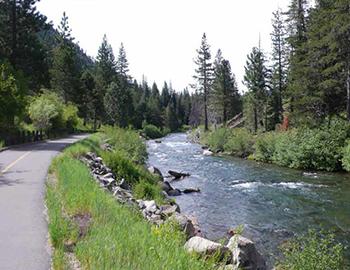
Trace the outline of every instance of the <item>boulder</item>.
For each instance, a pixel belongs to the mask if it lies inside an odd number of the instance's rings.
[[[169,191],[166,193],[170,196],[179,196],[183,193],[178,189],[174,189]]]
[[[119,186],[123,189],[127,190],[131,190],[130,185],[126,182],[127,181],[123,178],[119,184]]]
[[[155,143],[159,144],[163,142],[160,140],[155,140]]]
[[[175,212],[180,213],[180,209],[178,205],[176,204],[172,205],[163,205],[160,207],[162,214],[164,214],[166,216],[172,216]]]
[[[158,209],[156,204],[154,200],[150,200],[152,201],[144,201],[145,209],[145,211],[151,213],[155,213]]]
[[[224,260],[228,262],[231,258],[230,250],[226,247],[218,243],[209,240],[198,236],[195,236],[191,238],[185,243],[185,249],[189,252],[193,252],[205,257],[216,256],[220,261]]]
[[[183,191],[184,194],[195,193],[199,193],[200,191],[200,189],[198,188],[188,188],[184,190]]]
[[[233,265],[237,268],[241,269],[258,270],[266,270],[266,263],[262,257],[257,251],[254,243],[250,240],[239,235],[234,235],[229,241],[227,248],[229,248],[232,253],[233,259],[232,257]]]
[[[160,176],[163,180],[163,176],[160,170],[157,168],[153,166],[150,166],[148,169],[148,171],[152,174],[153,174]]]
[[[179,224],[181,230],[186,234],[187,238],[188,239],[194,236],[195,236],[196,230],[191,220],[186,216],[182,214],[175,212],[170,218],[170,220],[173,220]]]
[[[212,156],[214,153],[212,151],[208,150],[204,150],[203,153],[204,156]]]
[[[159,184],[162,190],[166,192],[168,194],[169,191],[174,190],[173,188],[168,181],[163,181],[165,182],[159,182]]]

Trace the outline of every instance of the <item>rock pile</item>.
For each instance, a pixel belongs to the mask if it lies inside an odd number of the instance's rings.
[[[185,245],[185,248],[188,252],[195,253],[206,258],[209,257],[214,256],[226,265],[220,269],[229,269],[236,270],[240,269],[251,270],[265,270],[267,269],[265,261],[256,249],[254,243],[250,240],[239,235],[236,235],[231,238],[226,246],[206,239],[198,236],[194,236],[187,241]]]
[[[104,164],[102,158],[93,153],[87,153],[81,160],[89,166],[92,176],[104,190],[111,192],[116,199],[121,203],[128,205],[139,210],[144,218],[153,224],[160,225],[168,219],[177,222],[187,237],[187,241],[184,247],[188,252],[195,253],[205,257],[212,256],[216,256],[226,265],[223,269],[233,269],[266,270],[266,263],[256,249],[254,243],[248,239],[237,235],[232,237],[226,246],[209,240],[202,237],[201,232],[197,224],[185,215],[181,214],[179,206],[170,199],[165,205],[158,206],[154,200],[136,200],[133,195],[129,185],[125,179],[118,179],[114,172]],[[199,189],[188,189],[181,191],[172,187],[168,181],[160,181],[161,188],[167,195],[174,196],[184,193],[199,192]],[[163,179],[161,172],[156,167],[150,167],[149,172],[157,175]]]
[[[139,209],[145,219],[154,224],[159,225],[165,222],[167,219],[171,217],[175,219],[186,234],[188,238],[194,236],[197,231],[199,231],[188,217],[180,213],[180,209],[178,205],[171,200],[168,200],[167,204],[158,206],[154,200],[149,201],[145,200],[136,200],[133,195],[129,185],[125,179],[119,180],[109,167],[104,164],[102,158],[93,153],[90,152],[80,159],[89,166],[92,176],[100,186],[102,188],[111,192],[116,199],[121,203],[126,204]],[[162,176],[160,171],[156,168],[153,167],[152,172],[160,176]],[[169,185],[169,191],[174,189]],[[165,186],[166,186],[166,182],[162,182]],[[181,191],[177,191],[181,194]]]

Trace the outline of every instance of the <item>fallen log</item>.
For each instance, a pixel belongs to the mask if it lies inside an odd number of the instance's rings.
[[[168,172],[173,178],[174,176],[174,180],[176,180],[186,177],[190,176],[190,174],[186,173],[180,173],[175,171],[169,170]]]

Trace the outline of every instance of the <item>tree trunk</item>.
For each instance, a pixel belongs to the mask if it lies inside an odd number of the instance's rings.
[[[254,108],[254,133],[257,133],[258,127],[258,120],[257,109],[255,105]]]
[[[11,16],[12,40],[11,63],[13,67],[16,67],[16,62],[17,54],[16,56],[17,50],[17,14],[16,1],[18,0],[12,0],[12,16]]]
[[[350,68],[348,64],[347,73],[347,81],[346,79],[347,83],[346,83],[347,85],[347,118],[349,122],[350,120]]]

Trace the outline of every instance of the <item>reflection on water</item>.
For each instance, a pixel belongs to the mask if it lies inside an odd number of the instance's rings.
[[[168,170],[189,172],[191,177],[171,184],[175,187],[180,188],[193,187],[200,188],[202,193],[185,195],[176,198],[182,212],[196,217],[202,229],[208,238],[215,240],[224,237],[228,229],[244,224],[244,235],[255,241],[261,253],[267,257],[270,265],[278,254],[278,246],[285,240],[293,235],[306,232],[310,228],[325,228],[335,230],[338,238],[347,246],[350,242],[350,177],[346,174],[306,173],[266,164],[261,164],[236,158],[203,156],[201,146],[187,142],[186,134],[172,134],[163,139],[161,145],[152,141],[148,141],[149,163],[159,168],[165,176]],[[349,249],[346,258],[350,258]]]

